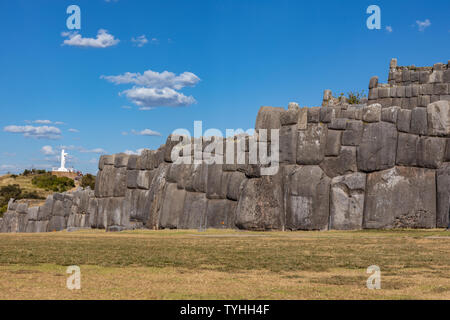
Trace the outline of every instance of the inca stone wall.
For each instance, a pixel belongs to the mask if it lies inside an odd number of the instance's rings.
[[[187,229],[222,228],[237,228],[249,230],[346,230],[382,228],[428,228],[445,227],[449,224],[450,204],[450,105],[448,97],[448,65],[438,64],[431,68],[396,67],[395,59],[391,64],[389,85],[378,84],[376,78],[371,78],[369,98],[358,105],[351,105],[343,98],[335,99],[329,90],[325,91],[322,107],[301,108],[295,103],[289,104],[288,108],[262,107],[257,116],[254,136],[239,135],[231,138],[195,139],[183,138],[180,144],[170,138],[157,150],[145,150],[140,156],[119,154],[100,157],[95,191],[85,190],[50,196],[42,207],[33,208],[11,201],[0,225],[1,232],[41,232],[82,227],[98,228],[113,231],[141,228],[156,229],[170,228]],[[189,164],[172,163],[173,153],[192,162],[199,154],[209,158],[205,161]],[[279,145],[270,135],[264,136],[261,129],[279,129]],[[258,159],[252,159],[252,141],[259,141]],[[409,92],[402,97],[385,97],[385,88],[389,92]],[[263,170],[279,164],[275,175],[262,175]],[[428,95],[427,105],[410,103],[412,98],[418,101]],[[235,151],[232,160],[227,154],[225,145],[231,145]],[[223,160],[224,164],[208,164],[211,158]],[[242,150],[243,165],[236,161],[239,156],[237,150]],[[275,148],[279,149],[279,158],[273,157]],[[428,75],[422,84],[422,71]]]

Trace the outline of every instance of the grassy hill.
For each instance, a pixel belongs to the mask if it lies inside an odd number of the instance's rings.
[[[0,176],[0,188],[9,186],[14,185],[18,185],[22,191],[22,194],[31,194],[36,193],[41,199],[30,199],[26,198],[19,201],[26,201],[32,206],[37,206],[41,205],[45,202],[45,198],[49,195],[54,193],[56,191],[46,188],[40,188],[31,182],[34,178],[38,176],[42,176],[45,174],[16,175],[8,174],[6,175]],[[76,187],[70,190],[74,189],[78,186],[78,182],[75,182],[75,186]]]

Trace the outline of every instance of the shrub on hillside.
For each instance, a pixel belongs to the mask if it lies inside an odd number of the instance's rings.
[[[44,174],[38,175],[32,178],[32,184],[39,188],[56,192],[64,192],[74,187],[75,187],[74,181],[72,179],[65,177],[59,177],[55,176],[50,173],[46,173]]]
[[[96,178],[94,175],[90,174],[87,174],[83,176],[81,180],[81,187],[85,188],[89,186],[93,191],[95,188],[95,184]]]
[[[7,211],[8,203],[11,198],[18,200],[23,199],[45,199],[45,198],[41,196],[35,191],[29,192],[25,191],[25,192],[21,189],[19,185],[15,184],[14,185],[10,185],[4,186],[0,188],[0,217],[1,217],[3,213]]]

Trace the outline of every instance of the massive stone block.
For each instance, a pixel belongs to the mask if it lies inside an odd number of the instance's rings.
[[[219,229],[228,228],[230,229],[235,228],[237,202],[229,200],[223,199],[218,200],[208,200],[207,210],[206,217],[206,227]]]
[[[357,172],[357,161],[356,163],[357,156],[356,147],[342,146],[340,153],[337,157],[325,157],[324,161],[319,165],[329,177],[333,178],[340,175],[344,175],[353,172]]]
[[[207,182],[206,195],[208,199],[225,199],[227,194],[227,187],[228,181],[230,177],[230,172],[222,172],[222,165],[218,164],[210,165],[207,171]]]
[[[164,200],[162,205],[160,221],[160,228],[174,229],[179,227],[179,221],[183,214],[184,210],[184,205],[187,192],[184,190],[178,189],[176,184],[172,183],[169,183],[165,191]]]
[[[366,180],[366,175],[359,172],[334,178],[331,183],[330,202],[330,229],[343,230],[353,230],[362,228],[364,205],[364,195]]]
[[[207,205],[208,201],[204,193],[191,192],[187,192],[184,203],[184,209],[182,214],[179,219],[178,229],[193,229],[206,228],[206,213]]]
[[[328,130],[327,139],[326,138],[325,156],[338,156],[340,152],[341,148],[341,141],[342,131],[332,130]]]
[[[292,164],[296,163],[297,139],[298,139],[297,129],[297,125],[291,125],[289,126],[283,126],[280,131],[280,134],[279,138],[280,144],[279,143],[280,149],[280,163]]]
[[[245,180],[236,211],[236,226],[241,229],[254,230],[271,230],[282,229],[283,225],[283,199],[280,174],[273,176],[265,176],[260,178]]]
[[[445,100],[432,103],[427,106],[429,133],[430,135],[441,136],[450,136],[450,102]]]
[[[257,116],[255,125],[255,129],[280,129],[281,127],[281,114],[285,112],[286,111],[282,108],[278,107],[272,107],[264,106],[260,108],[260,109]]]
[[[44,205],[41,206],[38,215],[38,220],[42,221],[44,220],[48,220],[51,218],[53,205],[53,195],[49,195],[51,196],[48,196],[44,204]]]
[[[414,134],[421,135],[426,135],[428,131],[427,118],[427,110],[424,108],[417,107],[419,108],[414,108],[411,113],[411,117],[410,132]]]
[[[360,144],[362,136],[363,129],[363,125],[362,121],[354,120],[350,120],[352,121],[347,121],[347,126],[342,136],[342,145],[347,146],[357,146]]]
[[[357,150],[357,162],[359,171],[368,172],[386,169],[394,166],[395,164],[396,151],[397,147],[397,137],[398,133],[394,124],[383,122],[376,123],[372,123],[364,125],[363,135],[361,143]]]
[[[419,136],[411,134],[403,133],[399,133],[398,140],[396,160],[396,165],[414,166],[418,165],[417,164],[417,145],[419,140]]]
[[[390,169],[378,172],[370,173],[367,178],[364,218],[363,227],[371,229],[380,228],[436,228],[436,183],[434,170],[411,167],[395,167]]]
[[[65,218],[62,216],[52,216],[49,222],[48,227],[48,231],[52,232],[55,231],[60,231],[66,229],[66,227],[67,227]]]
[[[327,177],[320,167],[316,166],[303,166],[297,167],[293,166],[286,169],[284,180],[285,189],[284,193],[286,208],[286,229],[293,230],[324,230],[328,229],[329,213],[329,192],[331,179]]]
[[[298,131],[297,147],[296,154],[297,164],[308,165],[312,165],[319,164],[323,159],[325,154],[325,150],[327,133],[327,127],[322,124],[308,124],[307,129],[303,131]]]
[[[442,163],[444,159],[446,145],[446,141],[444,138],[434,137],[422,137],[418,140],[417,149],[417,164],[422,167],[429,168],[439,168]]]
[[[436,223],[438,228],[444,228],[449,226],[450,212],[450,163],[446,163],[436,172],[437,186],[437,219]]]
[[[113,191],[113,196],[116,197],[124,197],[127,187],[127,171],[126,167],[122,167],[118,168],[115,168],[114,182]]]
[[[362,108],[362,120],[366,122],[379,122],[381,119],[381,112],[382,108],[381,104],[373,104]]]
[[[243,183],[246,179],[245,174],[235,171],[237,172],[232,172],[229,181],[227,188],[227,198],[231,200],[238,201],[241,193],[242,193],[242,185]]]

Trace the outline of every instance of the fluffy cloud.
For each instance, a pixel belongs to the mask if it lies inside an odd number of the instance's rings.
[[[177,90],[187,87],[194,87],[201,79],[191,72],[185,72],[178,75],[171,72],[165,71],[161,73],[150,70],[146,70],[143,74],[139,73],[133,73],[127,72],[123,74],[114,76],[106,76],[102,75],[101,78],[117,85],[122,84],[131,84],[135,85],[131,89],[125,90],[118,94],[124,95],[133,103],[140,107],[140,110],[149,110],[154,107],[171,107],[186,106],[197,102],[192,96],[187,96]]]
[[[178,106],[184,106],[196,103],[196,100],[191,96],[187,96],[173,89],[169,88],[164,88],[160,89],[154,88],[136,87],[131,88],[133,89],[125,90],[120,94],[125,94],[128,99],[138,106],[148,108],[148,107],[167,106],[177,107]]]
[[[23,136],[28,137],[39,139],[59,139],[61,136],[61,129],[51,126],[31,126],[29,125],[25,126],[21,126],[12,125],[4,127],[4,132],[23,134]]]
[[[133,37],[131,40],[132,42],[136,44],[137,47],[142,47],[149,42],[148,41],[148,40],[145,35],[142,35],[136,38]]]
[[[144,148],[140,148],[142,149],[139,149],[135,151],[129,150],[127,150],[123,153],[130,155],[139,155],[143,152],[141,151],[147,150]]]
[[[78,130],[73,128],[69,128],[71,129],[68,129],[68,131],[73,133],[77,133],[80,131]]]
[[[63,45],[82,47],[105,48],[113,46],[119,43],[120,39],[115,39],[113,35],[109,34],[107,30],[100,29],[97,34],[97,38],[84,38],[77,32],[63,32],[61,35],[68,38],[63,41]]]
[[[53,149],[52,146],[46,145],[41,148],[41,152],[46,155],[54,155],[56,153]]]
[[[136,134],[134,135],[151,136],[161,136],[161,133],[154,131],[150,129],[145,129],[140,131],[132,130],[131,129],[131,133]]]
[[[423,31],[428,27],[432,24],[431,23],[429,19],[427,19],[424,21],[417,20],[416,23],[419,29],[419,31]]]
[[[82,148],[84,147],[80,147],[78,148],[79,152],[84,153],[89,153],[106,154],[107,152],[107,151],[101,148],[88,149]]]
[[[100,76],[104,79],[115,84],[134,84],[140,86],[151,88],[156,88],[160,89],[165,88],[170,88],[178,90],[182,89],[184,87],[193,87],[200,81],[199,77],[194,74],[190,72],[184,72],[181,74],[177,75],[171,72],[165,71],[161,73],[150,70],[146,70],[143,74],[139,73],[133,73],[127,72],[121,75],[113,76]]]

